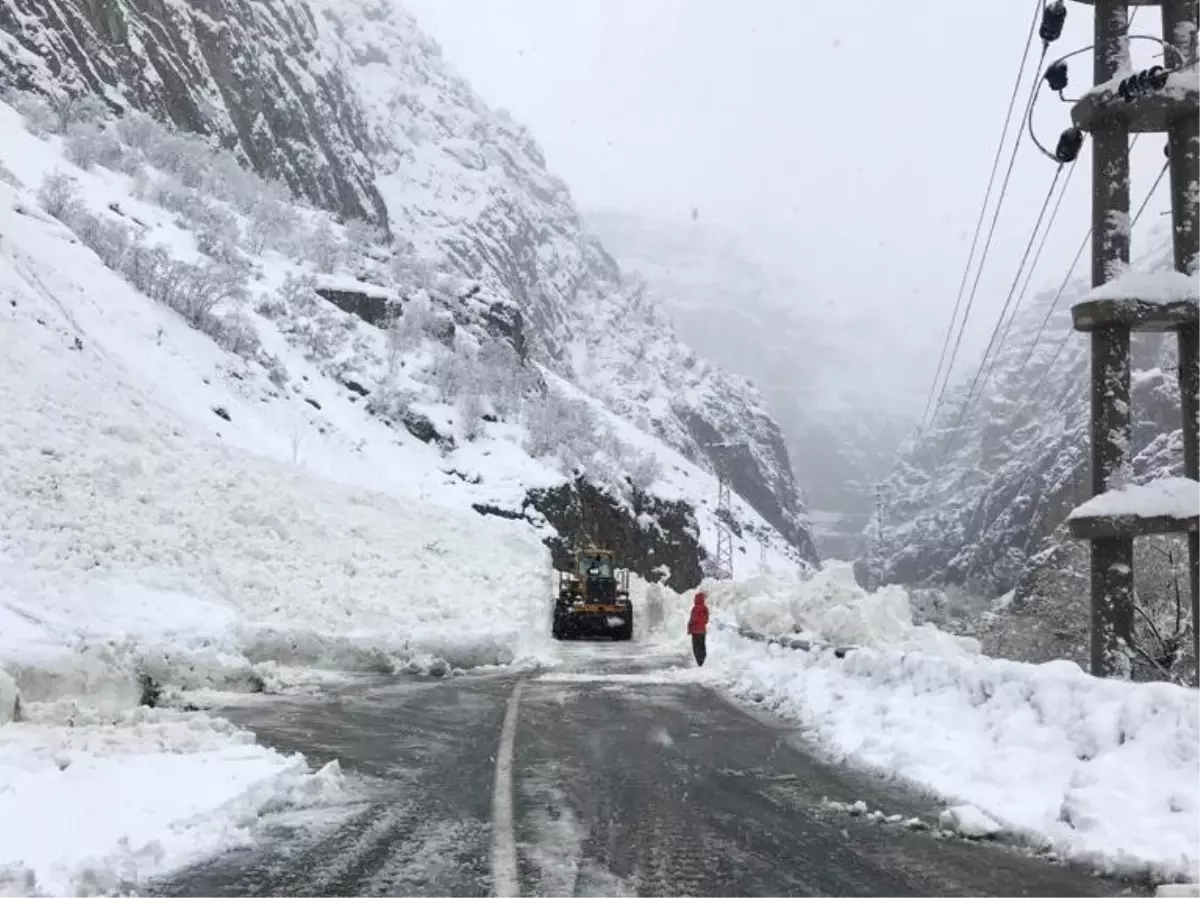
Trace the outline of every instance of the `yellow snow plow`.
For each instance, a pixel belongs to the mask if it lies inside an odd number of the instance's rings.
[[[629,595],[629,571],[616,568],[615,553],[609,550],[589,547],[573,553],[571,568],[558,571],[558,594],[555,601],[552,632],[555,639],[569,639],[587,635],[608,637],[620,640],[630,640],[633,634],[634,610]]]

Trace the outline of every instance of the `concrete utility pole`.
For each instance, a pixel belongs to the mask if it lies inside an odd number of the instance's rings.
[[[1186,86],[1121,91],[1114,81],[1119,73],[1130,73],[1128,45],[1128,1],[1078,0],[1094,7],[1094,79],[1096,87],[1072,107],[1074,126],[1091,134],[1093,159],[1092,284],[1095,288],[1113,279],[1130,260],[1129,133],[1167,132],[1170,157],[1175,265],[1180,272],[1194,273],[1197,256],[1197,208],[1195,190],[1199,144],[1196,89]],[[1195,302],[1153,303],[1136,296],[1080,302],[1072,309],[1075,329],[1091,333],[1092,495],[1129,484],[1131,430],[1131,331],[1177,332],[1186,476],[1195,479],[1197,472],[1197,307]],[[1091,673],[1102,677],[1120,671],[1123,655],[1132,638],[1134,618],[1134,537],[1154,533],[1188,531],[1194,647],[1197,622],[1197,519],[1141,518],[1128,515],[1071,520],[1072,534],[1091,541]],[[1164,39],[1176,52],[1164,54],[1164,61],[1176,69],[1181,60],[1195,66],[1197,0],[1128,0],[1135,5],[1162,5]]]

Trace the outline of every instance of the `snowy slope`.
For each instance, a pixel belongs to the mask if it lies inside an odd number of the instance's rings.
[[[636,297],[602,248],[583,234],[566,186],[546,170],[539,150],[525,130],[484,105],[440,59],[439,49],[422,35],[410,16],[390,2],[242,3],[218,0],[200,9],[183,4],[131,3],[105,13],[90,7],[5,0],[0,5],[0,81],[49,93],[56,101],[38,119],[47,130],[59,130],[74,108],[62,98],[62,87],[104,95],[113,106],[143,110],[224,147],[268,177],[282,177],[297,195],[348,220],[358,237],[370,236],[353,219],[366,216],[391,229],[386,241],[374,240],[371,280],[405,300],[428,289],[442,305],[438,314],[464,331],[507,332],[514,350],[550,368],[710,471],[716,458],[707,443],[736,440],[747,447],[733,462],[734,488],[795,547],[797,556],[813,558],[808,528],[781,436],[750,384],[704,363],[674,338],[658,310]],[[258,232],[289,230],[255,212]],[[325,274],[339,267],[319,261]],[[483,353],[488,340],[472,340]]]
[[[711,366],[675,338],[667,318],[626,279],[606,251],[586,234],[565,184],[546,170],[538,148],[524,129],[488,108],[442,60],[437,46],[422,34],[413,18],[395,3],[318,0],[312,4],[324,41],[360,96],[372,134],[379,189],[387,206],[393,231],[422,257],[435,259],[490,291],[516,300],[528,325],[532,356],[650,433],[710,468],[717,455],[705,444],[732,440],[746,443],[746,452],[731,459],[733,487],[807,557],[814,558],[805,518],[781,434],[750,383]]]
[[[79,208],[110,221],[137,221],[149,241],[182,258],[200,258],[195,235],[160,207],[134,196],[133,177],[98,166],[84,172],[63,160],[58,138],[42,139],[23,130],[17,113],[0,105],[7,140],[0,156],[12,183],[0,185],[0,254],[8,365],[27,373],[9,378],[3,447],[23,464],[6,466],[6,492],[17,511],[0,532],[10,565],[31,568],[29,591],[9,598],[10,607],[34,616],[53,642],[74,626],[104,636],[103,615],[80,613],[92,602],[110,603],[120,590],[145,589],[185,611],[196,601],[224,608],[191,612],[211,626],[198,636],[215,642],[238,665],[267,661],[379,666],[440,657],[457,666],[509,660],[544,643],[548,566],[545,519],[522,505],[528,490],[565,483],[554,457],[531,458],[522,424],[481,421],[475,437],[466,433],[461,406],[448,405],[415,373],[435,349],[428,340],[413,343],[399,372],[411,401],[451,442],[424,442],[381,414],[365,415],[360,396],[343,383],[387,381],[387,335],[317,298],[312,303],[346,343],[332,361],[322,358],[298,308],[267,311],[262,301],[242,300],[233,312],[262,345],[249,359],[231,352],[164,304],[151,301],[40,207],[31,187],[62,168],[74,172]],[[649,476],[662,499],[694,503],[697,538],[715,541],[715,518],[705,504],[716,491],[711,477],[549,371],[543,387],[567,402],[596,406],[588,440],[609,432],[616,454],[657,459]],[[786,570],[790,550],[771,527],[742,502],[736,513],[746,524],[738,555],[757,558],[765,541],[768,563]],[[301,268],[277,252],[253,259],[261,296]],[[511,610],[496,620],[479,618],[474,598],[483,593]],[[524,519],[516,522],[474,513],[475,505],[516,509]],[[141,659],[149,647],[135,643],[127,653]],[[76,521],[65,538],[63,520]]]
[[[462,663],[510,657],[542,610],[547,557],[532,530],[418,501],[419,480],[401,495],[372,491],[369,467],[358,469],[358,490],[315,477],[300,465],[263,457],[284,449],[283,433],[254,455],[222,442],[249,443],[269,419],[242,431],[235,422],[255,419],[254,398],[238,396],[228,384],[208,391],[200,366],[215,383],[217,350],[97,263],[60,225],[14,211],[15,192],[0,185],[0,226],[5,232],[0,287],[6,299],[2,341],[4,408],[0,444],[7,460],[0,481],[6,515],[0,542],[8,562],[42,573],[54,583],[20,603],[32,616],[59,616],[77,626],[103,623],[104,615],[87,613],[89,602],[104,601],[106,581],[137,582],[161,590],[158,601],[170,601],[168,590],[210,599],[235,613],[207,615],[210,625],[242,624],[259,635],[246,637],[265,657],[286,651],[288,635],[375,639],[401,656],[432,652]],[[474,597],[484,591],[508,605],[510,614],[494,622],[477,617]],[[155,352],[158,326],[172,329]],[[453,566],[433,563],[445,553],[459,559]],[[212,407],[223,407],[231,422],[213,415]]]

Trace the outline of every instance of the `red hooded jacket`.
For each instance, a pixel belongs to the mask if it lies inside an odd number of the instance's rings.
[[[687,631],[689,635],[702,635],[706,633],[709,617],[709,610],[705,603],[706,595],[701,592],[696,594],[693,607],[690,614]]]

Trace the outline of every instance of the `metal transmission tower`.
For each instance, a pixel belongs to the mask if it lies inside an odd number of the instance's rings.
[[[715,561],[715,579],[732,580],[733,574],[732,494],[729,478],[728,459],[725,451],[745,444],[726,441],[703,444],[703,448],[716,450],[713,460],[718,482],[718,491],[716,512],[717,522],[717,543]]]
[[[1094,85],[1071,109],[1073,125],[1061,138],[1077,149],[1085,131],[1091,135],[1093,159],[1092,283],[1095,288],[1114,280],[1130,260],[1129,134],[1166,132],[1170,172],[1174,259],[1176,270],[1187,275],[1195,273],[1200,235],[1195,187],[1200,159],[1200,97],[1196,77],[1198,0],[1078,0],[1094,7]],[[1118,279],[1099,297],[1090,297],[1072,307],[1074,329],[1091,334],[1092,495],[1096,496],[1124,486],[1131,467],[1131,374],[1130,343],[1132,331],[1175,332],[1178,346],[1185,477],[1199,480],[1197,446],[1200,346],[1197,341],[1198,315],[1195,296],[1163,297],[1141,296],[1136,281],[1127,289]],[[1091,541],[1091,672],[1101,677],[1119,672],[1132,637],[1135,611],[1133,538],[1154,533],[1187,532],[1188,540],[1194,651],[1198,651],[1198,516],[1148,517],[1112,508],[1109,514],[1071,517],[1072,535]],[[1165,64],[1120,78],[1129,71],[1128,2],[1138,6],[1161,6]],[[1047,82],[1066,81],[1065,61],[1061,60],[1046,71]]]
[[[885,484],[881,482],[876,485],[875,494],[875,537],[873,549],[874,561],[872,568],[872,584],[875,589],[883,584],[884,550],[885,502]]]

